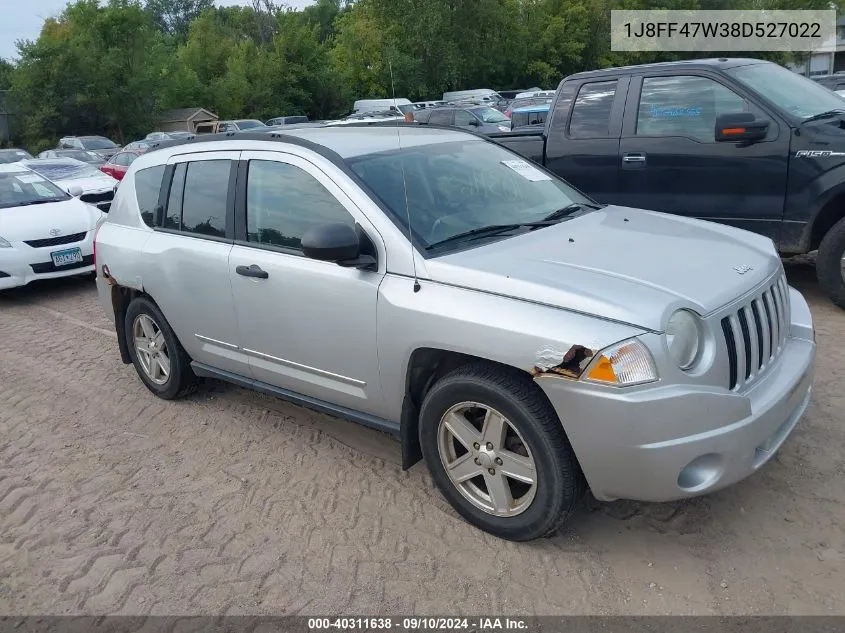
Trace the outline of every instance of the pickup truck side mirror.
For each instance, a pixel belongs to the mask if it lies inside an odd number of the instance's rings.
[[[343,223],[328,223],[311,228],[301,237],[301,248],[305,256],[317,260],[334,262],[343,267],[352,267],[364,269],[374,269],[377,261],[371,256],[361,254],[361,238],[355,226]]]
[[[758,141],[764,139],[768,131],[769,121],[755,118],[752,113],[743,112],[741,113],[730,113],[719,115],[716,120],[715,129],[715,138],[717,142]]]

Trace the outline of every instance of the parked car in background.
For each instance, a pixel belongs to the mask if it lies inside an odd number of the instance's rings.
[[[154,140],[140,140],[138,141],[130,142],[122,148],[122,151],[137,150],[142,150],[146,151],[150,149]]]
[[[443,97],[443,101],[454,103],[470,100],[491,105],[496,104],[506,100],[498,93],[491,89],[476,89],[472,90],[465,90],[444,92]]]
[[[351,114],[343,119],[325,122],[325,126],[331,126],[348,124],[353,123],[391,121],[393,120],[400,121],[404,120],[404,115],[395,110],[388,110],[384,111],[367,111],[360,113]]]
[[[556,91],[554,90],[533,90],[529,91],[526,91],[519,93],[515,96],[515,100],[531,98],[540,98],[544,97],[549,98],[554,98]]]
[[[265,122],[268,127],[273,126],[281,126],[298,123],[304,123],[309,121],[308,117],[303,115],[297,115],[293,116],[284,116],[272,118]]]
[[[545,96],[521,98],[516,99],[510,102],[503,112],[510,119],[513,109],[546,104],[550,104],[553,100],[553,94],[552,97]]]
[[[511,131],[511,121],[501,112],[489,106],[479,105],[471,105],[466,107],[446,106],[422,110],[415,113],[414,120],[421,124],[426,124],[452,126],[482,133],[507,132]]]
[[[532,88],[519,89],[511,90],[499,90],[498,93],[503,99],[508,100],[513,100],[519,94],[527,92],[535,92],[543,90],[537,86]]]
[[[533,129],[543,131],[550,108],[550,103],[528,106],[515,109],[511,114],[512,131],[525,131]]]
[[[557,173],[601,202],[634,206],[719,222],[757,232],[773,240],[782,254],[789,255],[819,250],[815,268],[821,286],[832,300],[845,309],[845,105],[842,98],[822,86],[779,65],[761,60],[720,58],[603,69],[567,76],[560,84],[544,131],[507,134],[495,140]]]
[[[159,398],[175,399],[191,391],[198,377],[214,377],[360,422],[400,437],[404,469],[424,457],[435,484],[460,515],[477,527],[506,539],[527,540],[553,533],[573,512],[588,485],[598,500],[668,501],[716,491],[752,475],[773,457],[800,420],[810,401],[816,346],[811,312],[801,294],[788,286],[779,256],[770,239],[717,224],[619,206],[602,207],[553,175],[474,133],[404,125],[401,140],[391,127],[295,129],[278,140],[264,134],[207,138],[149,152],[134,163],[96,240],[98,298],[115,329],[122,362],[133,363],[142,385]]]
[[[810,77],[816,82],[834,92],[841,90],[845,90],[845,73],[837,72],[839,73]]]
[[[10,149],[0,149],[0,164],[14,163],[26,159],[31,159],[32,155],[25,150],[17,148],[12,148]]]
[[[101,136],[69,136],[61,138],[57,149],[76,149],[92,151],[107,159],[120,151],[120,147],[108,138]]]
[[[96,206],[104,212],[108,212],[118,181],[93,165],[70,158],[39,158],[22,161],[26,166],[83,201]]]
[[[106,161],[101,155],[95,152],[86,150],[70,149],[63,150],[57,149],[43,151],[38,154],[38,158],[69,158],[84,162],[95,166],[103,165]]]
[[[99,169],[104,173],[114,178],[119,181],[122,180],[128,168],[145,150],[138,149],[122,151],[111,158],[108,163],[102,165]]]
[[[52,278],[93,272],[93,233],[104,215],[100,210],[74,197],[22,163],[0,165],[0,290],[25,285],[35,280]]]
[[[252,131],[260,131],[260,129],[266,127],[265,123],[259,120],[253,119],[242,119],[240,120],[219,121],[217,125],[217,132],[235,132],[251,130]]]
[[[145,140],[150,141],[157,141],[181,139],[187,139],[194,138],[196,134],[184,131],[158,132],[152,132],[146,135]]]

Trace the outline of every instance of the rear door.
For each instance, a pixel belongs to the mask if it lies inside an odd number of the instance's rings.
[[[576,80],[565,83],[555,104],[546,145],[546,167],[598,201],[606,203],[618,203],[617,177],[620,134],[626,94],[629,81],[628,77],[602,78]]]
[[[633,79],[626,107],[621,145],[619,185],[627,205],[721,222],[764,234],[778,242],[786,190],[789,149],[789,128],[771,113],[756,105],[742,89],[719,74],[706,71],[643,74]],[[737,112],[752,112],[756,117],[768,120],[770,125],[766,138],[753,144],[715,141],[715,123],[718,115]]]
[[[159,205],[150,219],[148,210],[145,221],[152,220],[154,233],[144,245],[145,267],[142,283],[161,309],[185,349],[194,360],[241,375],[249,375],[248,359],[239,351],[240,341],[229,278],[229,259],[234,237],[234,197],[239,151],[191,153],[174,157],[167,164]]]

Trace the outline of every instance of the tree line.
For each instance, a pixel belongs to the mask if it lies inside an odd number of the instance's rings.
[[[438,98],[445,90],[484,87],[503,89],[537,86],[553,89],[565,75],[587,69],[691,57],[687,54],[627,53],[610,51],[610,9],[830,8],[829,0],[473,0],[319,0],[299,11],[272,0],[252,0],[249,6],[216,7],[211,0],[75,0],[58,17],[47,19],[37,40],[17,42],[18,60],[0,60],[0,90],[8,90],[8,102],[16,117],[16,142],[36,151],[53,146],[59,137],[68,134],[104,134],[124,143],[154,131],[157,114],[170,108],[203,107],[223,118],[266,118],[303,113],[313,118],[334,118],[348,112],[354,99],[399,96],[415,100]],[[768,54],[771,59],[786,61],[786,55]]]

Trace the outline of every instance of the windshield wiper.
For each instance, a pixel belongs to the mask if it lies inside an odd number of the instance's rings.
[[[69,198],[47,198],[45,199],[41,199],[28,201],[19,203],[14,206],[27,206],[41,204],[51,203],[63,201]]]
[[[588,208],[596,210],[602,208],[601,206],[588,203],[572,203],[555,211],[544,217],[542,221],[534,224],[541,225],[559,220],[579,211],[583,208]]]
[[[482,237],[493,236],[526,226],[533,226],[535,223],[513,223],[509,224],[492,225],[480,227],[456,234],[428,245],[424,249],[429,250],[445,244],[455,242]]]
[[[811,116],[801,121],[802,125],[806,123],[827,118],[831,118],[837,116],[845,115],[845,109],[835,109],[827,111]]]

